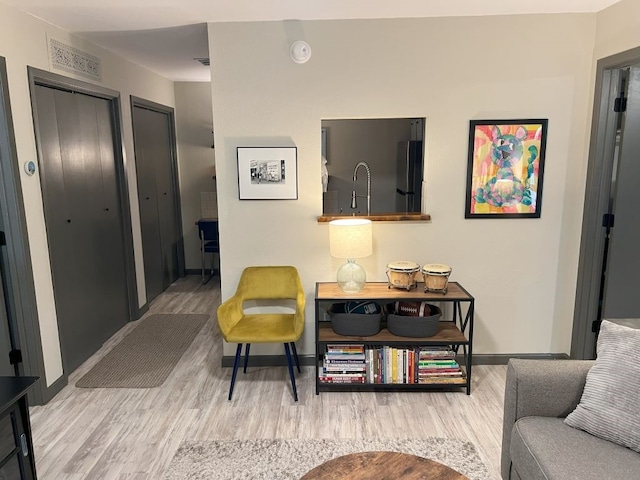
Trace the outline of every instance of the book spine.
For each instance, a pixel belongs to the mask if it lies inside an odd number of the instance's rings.
[[[390,353],[391,359],[390,357],[391,363],[391,382],[389,383],[397,383],[397,349],[394,347],[392,347]]]
[[[324,358],[325,363],[335,365],[361,365],[366,363],[366,357],[361,359],[357,359],[343,360],[325,356],[325,360]]]
[[[385,384],[389,384],[392,383],[392,352],[391,347],[385,347],[385,364],[386,368],[385,373]]]
[[[327,351],[331,352],[354,353],[364,353],[364,344],[327,344]]]
[[[365,384],[366,382],[365,377],[356,377],[352,378],[348,377],[323,376],[322,376],[318,378],[321,383],[331,383],[354,384]]]

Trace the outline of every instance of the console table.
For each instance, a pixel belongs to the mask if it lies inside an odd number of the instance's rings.
[[[468,396],[471,391],[472,353],[474,313],[474,297],[457,282],[448,282],[447,293],[433,292],[424,292],[423,283],[408,291],[404,289],[390,288],[387,282],[369,282],[360,292],[353,294],[344,293],[335,282],[317,282],[316,286],[315,303],[316,354],[315,358],[316,394],[322,391],[385,390],[448,390],[464,387]],[[320,381],[322,361],[329,345],[351,345],[405,347],[410,348],[448,346],[461,358],[465,383],[327,383]],[[452,307],[448,318],[441,318],[438,325],[438,331],[435,336],[421,338],[395,336],[384,327],[374,336],[345,336],[336,334],[331,327],[331,323],[326,318],[326,313],[333,303],[372,300],[383,304],[399,300],[408,301],[423,301],[443,305],[448,304]]]

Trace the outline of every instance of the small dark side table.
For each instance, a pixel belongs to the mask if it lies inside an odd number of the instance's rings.
[[[38,381],[38,377],[0,377],[0,478],[14,480],[36,480],[36,474],[27,398],[26,395],[29,389]]]

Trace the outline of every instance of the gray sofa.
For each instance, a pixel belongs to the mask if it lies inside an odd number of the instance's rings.
[[[580,400],[588,371],[594,362],[573,360],[531,360],[511,359],[508,365],[505,394],[501,464],[501,472],[503,480],[623,480],[640,479],[640,454],[632,450],[599,438],[564,424],[563,420],[576,406]]]

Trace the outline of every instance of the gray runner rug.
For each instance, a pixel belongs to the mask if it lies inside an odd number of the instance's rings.
[[[155,314],[147,317],[128,334],[89,371],[75,385],[82,388],[150,388],[162,385],[208,319],[210,315],[194,314]]]
[[[290,480],[298,480],[307,472],[330,459],[351,453],[370,451],[394,451],[407,453],[431,459],[446,465],[465,475],[471,480],[492,480],[489,471],[480,458],[473,443],[456,439],[440,438],[426,438],[422,439],[372,439],[358,440],[302,439],[287,440],[275,439],[185,442],[181,445],[170,464],[163,480],[237,480],[241,479]]]

